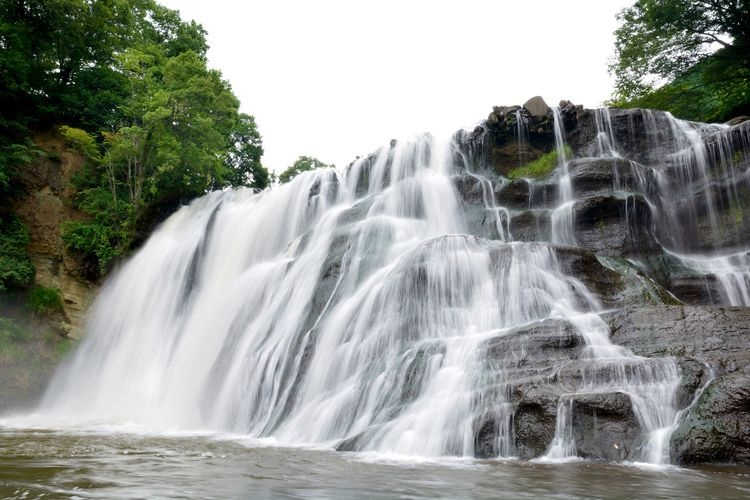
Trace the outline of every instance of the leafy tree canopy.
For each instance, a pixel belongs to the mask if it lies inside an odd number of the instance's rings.
[[[327,164],[313,157],[305,156],[300,156],[296,161],[279,175],[279,180],[281,183],[285,183],[291,180],[300,173],[321,168],[335,168],[335,166],[331,164]]]
[[[239,112],[239,101],[219,72],[206,67],[206,33],[198,23],[181,21],[178,13],[149,0],[0,0],[0,149],[0,200],[15,194],[14,180],[18,170],[33,159],[35,151],[30,142],[31,132],[59,125],[69,145],[83,153],[88,163],[75,180],[78,191],[76,205],[91,216],[90,220],[70,222],[63,227],[66,244],[90,259],[94,268],[105,272],[110,263],[144,238],[153,226],[177,206],[210,190],[243,185],[263,190],[272,179],[261,163],[262,141],[253,117]]]
[[[616,30],[615,57],[610,67],[616,78],[614,101],[621,104],[663,108],[689,119],[708,120],[724,119],[741,112],[747,112],[750,101],[750,2],[746,0],[637,0],[635,4],[619,13],[618,18],[623,24]]]

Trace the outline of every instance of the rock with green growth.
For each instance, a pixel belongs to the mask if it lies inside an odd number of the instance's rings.
[[[547,177],[553,172],[558,165],[559,159],[559,155],[557,150],[552,150],[526,165],[512,169],[508,172],[507,177],[511,179],[518,179],[522,178],[533,179]],[[569,155],[573,152],[566,145],[566,154]]]
[[[62,311],[63,307],[59,289],[46,287],[41,285],[37,285],[27,294],[26,306],[32,313],[43,316],[58,311]]]

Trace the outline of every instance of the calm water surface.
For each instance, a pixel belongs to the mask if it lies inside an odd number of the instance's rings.
[[[694,470],[671,468],[647,468],[587,463],[547,464],[489,461],[409,461],[380,456],[339,453],[323,450],[277,447],[260,442],[209,435],[161,435],[113,430],[35,430],[0,427],[0,498],[331,498],[742,498],[750,498],[750,468],[717,468]]]

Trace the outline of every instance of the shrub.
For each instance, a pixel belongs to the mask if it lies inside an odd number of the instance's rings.
[[[35,275],[35,271],[26,250],[29,240],[29,234],[27,229],[15,215],[5,216],[0,215],[0,292],[14,288],[24,288],[30,285]]]
[[[39,285],[31,290],[27,297],[26,305],[34,314],[45,315],[54,311],[58,311],[62,309],[62,302],[59,290],[54,288],[49,288]]]

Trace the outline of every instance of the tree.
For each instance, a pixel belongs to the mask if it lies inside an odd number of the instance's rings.
[[[74,181],[78,192],[74,204],[90,216],[87,220],[68,221],[62,231],[67,247],[81,253],[92,269],[104,274],[111,263],[148,235],[153,227],[182,203],[186,203],[209,190],[243,185],[263,190],[271,181],[271,176],[261,163],[262,141],[253,116],[239,113],[239,101],[219,72],[208,68],[206,32],[198,23],[182,21],[178,13],[149,0],[0,0],[0,123],[0,209],[19,192],[18,173],[39,154],[31,142],[31,133],[57,125],[70,146],[82,152],[87,162]],[[23,246],[23,232],[15,222],[0,224],[0,240],[6,235]]]
[[[279,179],[280,183],[285,183],[291,180],[300,173],[321,168],[335,168],[335,166],[331,164],[326,164],[316,158],[307,156],[300,156],[295,162],[279,175]]]
[[[718,118],[745,109],[750,99],[750,11],[750,2],[746,0],[638,0],[635,4],[619,13],[618,18],[623,24],[616,30],[615,57],[610,67],[616,78],[614,100],[632,105],[645,105],[682,110],[684,114],[698,114]]]
[[[246,114],[240,114],[234,129],[230,137],[230,149],[224,161],[230,170],[229,182],[233,186],[245,186],[263,190],[271,184],[271,176],[267,169],[261,164],[261,158],[263,154],[262,140],[255,123],[254,117]]]

